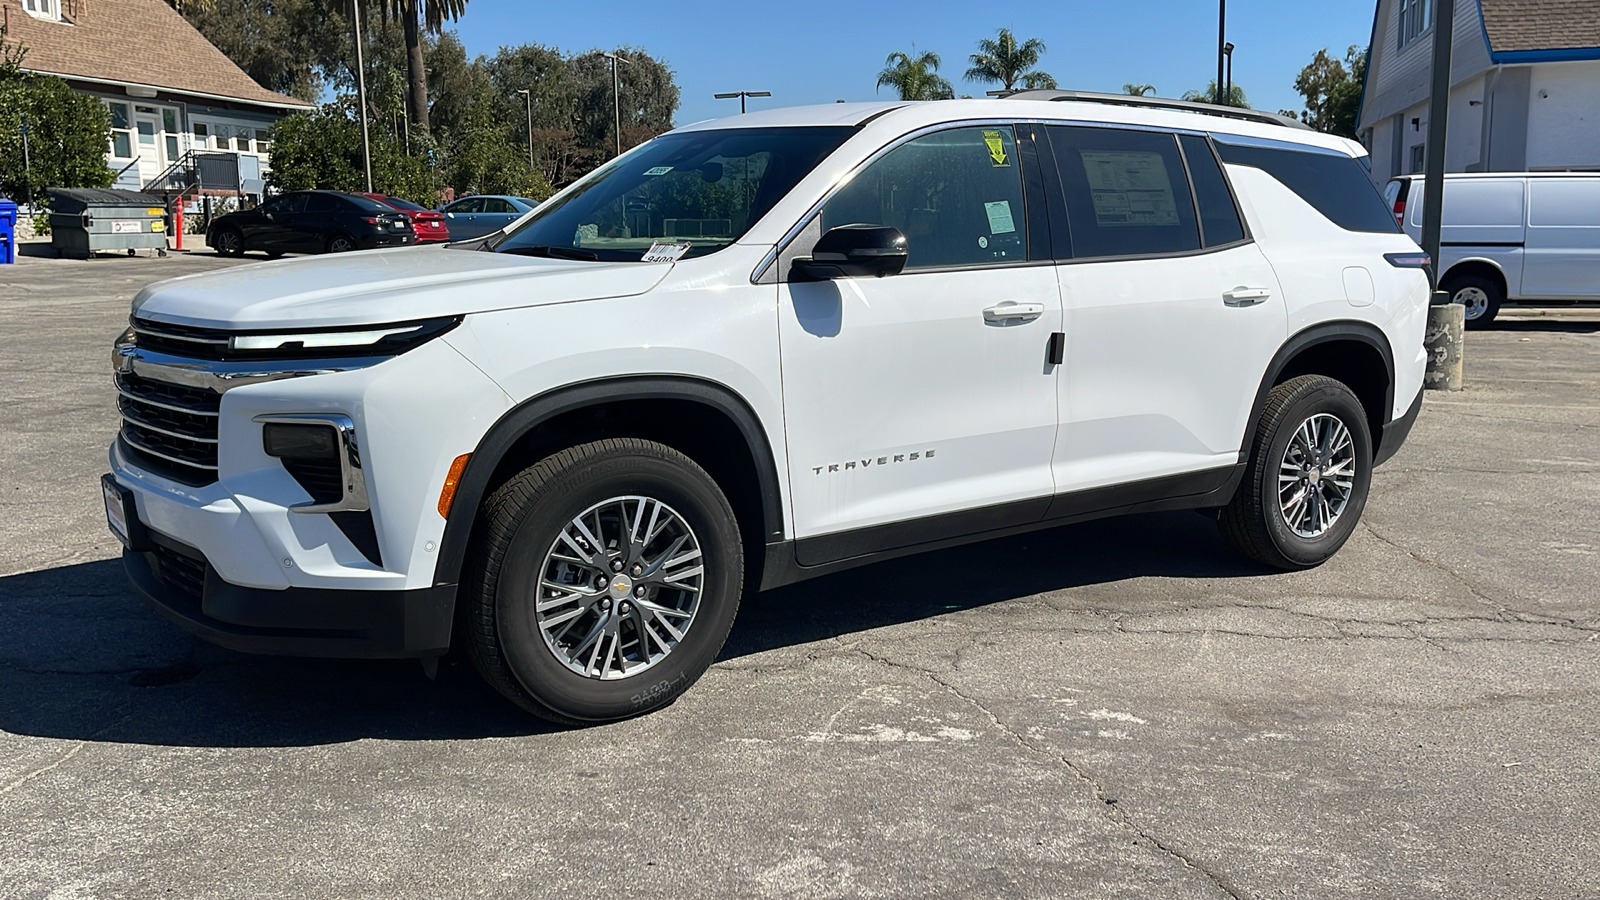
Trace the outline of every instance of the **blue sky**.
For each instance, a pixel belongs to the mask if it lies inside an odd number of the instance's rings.
[[[1151,0],[1001,4],[928,0],[918,3],[846,2],[768,3],[619,2],[551,3],[523,0],[470,0],[464,18],[455,26],[470,55],[493,54],[499,46],[537,42],[572,51],[632,45],[663,59],[675,70],[682,93],[678,125],[737,112],[737,101],[714,101],[712,93],[740,90],[772,90],[774,98],[749,101],[752,108],[894,97],[873,91],[876,77],[890,51],[931,49],[943,57],[942,73],[962,92],[981,97],[986,86],[960,81],[977,40],[1007,26],[1020,37],[1039,37],[1049,48],[1040,65],[1068,89],[1118,91],[1124,82],[1152,83],[1168,98],[1203,88],[1215,74],[1217,7],[1214,0]],[[1303,107],[1292,80],[1318,49],[1326,47],[1341,57],[1348,44],[1365,45],[1370,37],[1374,3],[1355,0],[1269,2],[1265,0],[1233,0],[1228,4],[1229,38],[1235,45],[1233,79],[1246,90],[1251,106],[1272,110]]]

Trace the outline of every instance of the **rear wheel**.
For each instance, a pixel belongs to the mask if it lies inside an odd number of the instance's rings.
[[[715,659],[731,627],[743,587],[742,545],[731,506],[712,478],[688,457],[662,444],[634,439],[608,439],[564,450],[523,471],[491,495],[483,510],[485,537],[474,550],[471,575],[463,587],[470,629],[469,652],[481,674],[502,694],[536,715],[569,725],[627,718],[665,706],[693,684]]]
[[[1283,569],[1311,568],[1331,558],[1354,531],[1364,506],[1370,483],[1372,447],[1365,411],[1348,387],[1330,377],[1311,375],[1294,378],[1273,388],[1268,394],[1241,485],[1217,519],[1224,537],[1241,552],[1263,564]]]
[[[212,238],[212,246],[218,255],[226,257],[238,257],[244,254],[244,246],[241,233],[232,229],[224,229],[216,232]]]
[[[1504,299],[1503,292],[1495,281],[1489,278],[1476,275],[1462,275],[1448,277],[1443,288],[1450,296],[1451,301],[1465,306],[1465,327],[1475,329],[1485,328],[1494,320]]]
[[[358,249],[357,245],[354,240],[347,235],[341,234],[337,234],[328,239],[327,245],[327,251],[331,253],[349,252]]]

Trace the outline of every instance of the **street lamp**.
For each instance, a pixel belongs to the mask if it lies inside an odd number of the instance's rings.
[[[519,89],[514,92],[517,94],[524,95],[527,101],[527,125],[528,147],[530,169],[534,166],[534,148],[532,122],[531,99],[531,91],[527,89]]]
[[[356,56],[356,71],[358,86],[358,96],[364,162],[366,193],[373,193],[373,186],[370,145],[367,110],[367,100],[364,73],[364,61],[362,41],[360,0],[352,0]]]
[[[612,68],[614,96],[615,136],[615,151],[617,156],[621,156],[620,113],[620,85],[618,63],[631,64],[631,62],[620,55],[620,53],[605,53],[601,54],[612,61]]]
[[[740,100],[741,114],[746,113],[746,98],[753,97],[759,98],[772,96],[770,91],[736,91],[738,92],[717,93],[713,94],[715,99],[731,99],[736,97]]]
[[[1234,45],[1230,42],[1225,42],[1223,48],[1223,50],[1226,61],[1225,86],[1222,93],[1223,101],[1225,105],[1232,105],[1232,97],[1231,60],[1234,49]]]

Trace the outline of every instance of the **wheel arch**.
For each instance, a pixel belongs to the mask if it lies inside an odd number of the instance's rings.
[[[1274,355],[1260,384],[1240,450],[1240,463],[1247,460],[1252,438],[1258,428],[1268,394],[1275,386],[1300,375],[1319,374],[1334,378],[1350,387],[1366,411],[1372,440],[1374,458],[1379,458],[1379,445],[1383,438],[1383,427],[1393,419],[1395,379],[1394,357],[1388,338],[1377,326],[1363,321],[1349,320],[1322,323],[1308,327],[1289,338]]]
[[[1502,266],[1494,260],[1482,257],[1470,257],[1456,262],[1447,270],[1439,280],[1440,289],[1445,290],[1445,286],[1453,277],[1474,276],[1486,277],[1498,285],[1502,300],[1509,298],[1509,280]]]
[[[483,500],[499,482],[548,454],[591,438],[625,436],[662,439],[661,427],[633,428],[603,421],[613,412],[633,404],[664,403],[693,417],[679,427],[678,434],[699,434],[698,440],[663,441],[687,454],[716,478],[732,476],[736,483],[722,486],[740,519],[748,551],[784,537],[781,489],[775,457],[759,417],[740,395],[720,383],[689,376],[622,376],[564,386],[528,399],[504,414],[478,442],[460,478],[441,539],[433,584],[458,584]],[[759,579],[762,554],[747,552],[747,568]],[[759,520],[759,530],[747,527]]]

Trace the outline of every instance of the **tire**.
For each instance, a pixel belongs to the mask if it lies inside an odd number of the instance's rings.
[[[341,234],[336,234],[329,238],[326,245],[326,252],[333,253],[349,252],[359,249],[355,241],[347,235]]]
[[[528,712],[562,724],[591,724],[636,716],[669,705],[704,673],[718,654],[734,621],[743,587],[743,547],[732,508],[713,478],[685,455],[662,444],[636,439],[606,439],[561,451],[524,470],[494,492],[485,502],[462,587],[468,652],[479,672],[495,689]],[[630,533],[630,519],[646,534],[653,523],[658,529],[649,541],[622,549],[616,538]],[[601,539],[599,555],[584,534]]]
[[[213,235],[213,248],[219,256],[228,257],[241,257],[245,251],[242,234],[236,230],[230,229],[220,230]]]
[[[1365,505],[1371,478],[1372,441],[1365,411],[1348,386],[1320,374],[1292,378],[1269,391],[1253,442],[1242,482],[1217,519],[1224,538],[1243,554],[1267,566],[1288,570],[1312,568],[1332,557],[1354,531]],[[1333,449],[1323,461],[1306,452],[1305,435],[1330,434]],[[1344,465],[1355,470],[1348,480],[1333,476]],[[1280,481],[1280,475],[1297,478],[1291,482]],[[1327,515],[1327,523],[1313,517]]]
[[[1488,327],[1496,317],[1504,300],[1504,293],[1493,279],[1477,275],[1452,275],[1446,279],[1442,289],[1448,293],[1452,302],[1459,303],[1466,307],[1465,328],[1480,329]]]

